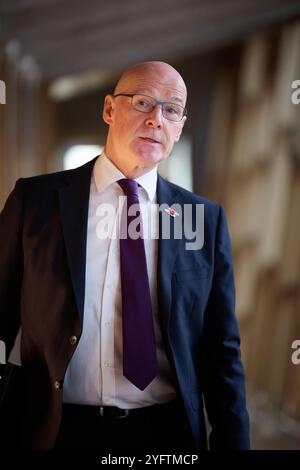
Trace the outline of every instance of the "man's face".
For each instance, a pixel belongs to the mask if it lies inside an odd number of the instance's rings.
[[[130,97],[114,97],[107,95],[105,102],[103,116],[106,123],[110,125],[106,150],[109,157],[121,170],[128,169],[136,169],[142,173],[148,171],[160,162],[168,157],[174,145],[179,139],[186,117],[178,122],[168,120],[162,114],[162,109],[159,104],[149,113],[140,112],[132,108]],[[121,79],[114,94],[123,93],[134,93],[147,95],[160,101],[166,101],[179,104],[184,107],[186,102],[186,89],[183,81],[179,74],[171,67],[166,64],[157,64],[144,66],[135,70]]]

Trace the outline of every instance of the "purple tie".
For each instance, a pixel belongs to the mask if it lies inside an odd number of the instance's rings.
[[[139,389],[143,391],[157,375],[157,366],[156,347],[152,314],[152,309],[144,243],[143,239],[135,234],[134,238],[128,234],[128,228],[131,221],[138,219],[141,229],[142,225],[142,220],[140,212],[135,211],[133,216],[127,214],[129,209],[134,203],[139,210],[138,185],[136,181],[129,179],[123,179],[118,182],[127,198],[127,212],[125,203],[122,213],[121,220],[121,233],[125,234],[126,238],[120,237],[120,254],[122,297],[123,346],[123,375]],[[133,226],[137,227],[136,221]]]

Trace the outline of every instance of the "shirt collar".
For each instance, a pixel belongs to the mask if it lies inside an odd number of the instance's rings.
[[[114,164],[107,156],[104,151],[97,159],[95,163],[93,171],[93,175],[96,187],[99,193],[104,190],[112,184],[117,182],[118,180],[126,177]],[[157,177],[157,169],[156,167],[151,170],[145,174],[137,178],[134,178],[135,180],[146,192],[150,201],[153,202],[156,193]]]

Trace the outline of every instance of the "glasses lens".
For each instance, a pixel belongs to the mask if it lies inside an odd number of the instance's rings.
[[[132,104],[134,108],[135,109],[142,112],[151,112],[153,109],[155,105],[155,100],[150,97],[148,97],[144,95],[134,95],[132,99]]]
[[[173,121],[179,121],[183,118],[184,112],[184,108],[183,108],[179,105],[177,105],[173,103],[168,103],[168,102],[163,104],[163,116],[167,119]]]
[[[132,98],[132,105],[134,109],[138,111],[147,113],[152,112],[157,103],[155,99],[146,95],[135,94]],[[162,105],[162,113],[165,118],[171,121],[179,121],[183,118],[184,114],[184,109],[182,106],[169,102],[163,102]]]

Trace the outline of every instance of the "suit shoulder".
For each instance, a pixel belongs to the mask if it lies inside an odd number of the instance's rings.
[[[64,178],[70,174],[70,173],[75,170],[63,170],[61,171],[44,174],[28,177],[23,177],[19,179],[17,183],[21,185],[23,188],[32,187],[43,187],[48,185],[52,186],[51,185],[63,180]]]
[[[17,186],[21,186],[25,190],[41,190],[46,191],[49,189],[51,190],[61,186],[66,181],[70,178],[83,176],[86,172],[90,172],[92,168],[97,157],[96,158],[77,168],[39,175],[30,177],[20,178],[17,182]]]

